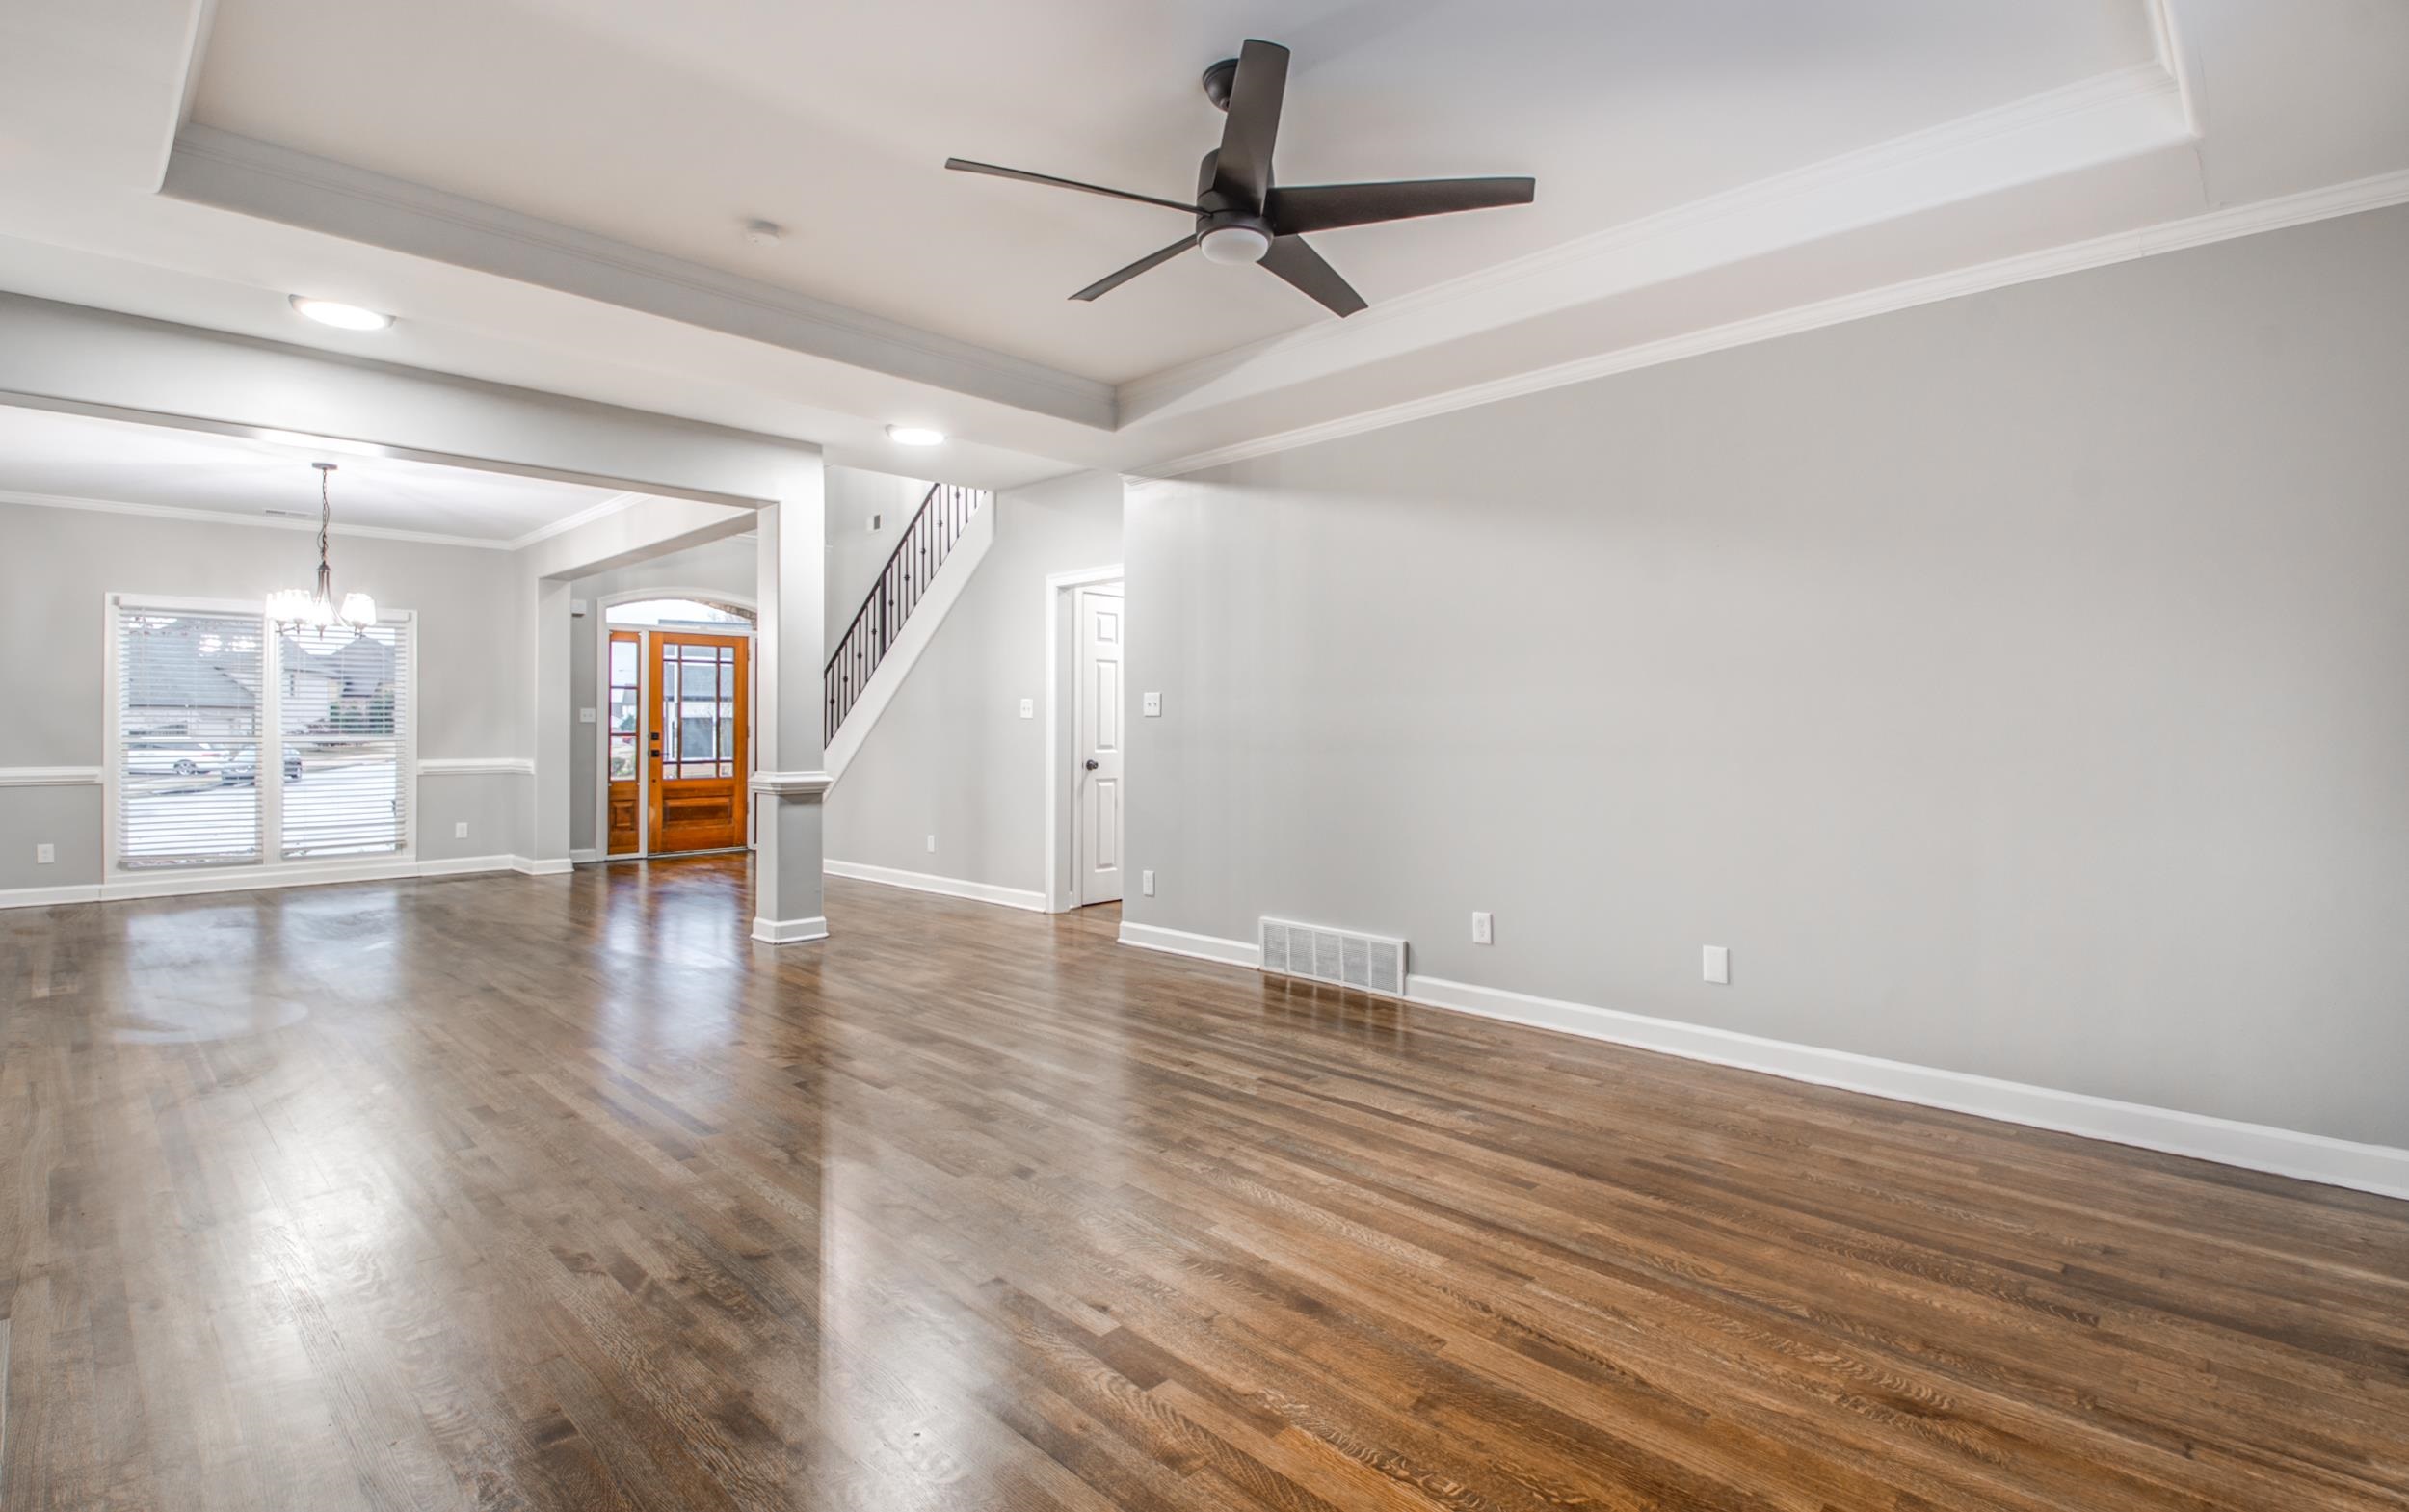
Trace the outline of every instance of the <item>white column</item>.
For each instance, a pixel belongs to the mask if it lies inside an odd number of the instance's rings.
[[[533,687],[531,697],[533,778],[527,797],[531,806],[519,826],[523,840],[519,855],[521,868],[537,874],[556,874],[569,871],[569,835],[571,722],[569,717],[572,620],[569,580],[539,577],[532,582]]]
[[[831,780],[823,769],[824,474],[815,457],[807,467],[798,467],[777,505],[759,511],[757,566],[758,764],[751,785],[757,815],[756,903],[752,938],[772,944],[825,939],[829,929],[822,914],[822,801]]]

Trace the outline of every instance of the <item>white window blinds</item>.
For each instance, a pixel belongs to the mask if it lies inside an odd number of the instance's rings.
[[[385,623],[331,646],[309,635],[278,637],[278,722],[281,740],[280,855],[292,859],[398,852],[406,846],[410,791],[407,764],[412,639],[407,623]]]
[[[255,766],[262,730],[262,622],[260,617],[123,606],[118,617],[118,789],[120,864],[134,868],[256,862],[262,853],[261,815],[256,787],[239,779],[246,761]]]

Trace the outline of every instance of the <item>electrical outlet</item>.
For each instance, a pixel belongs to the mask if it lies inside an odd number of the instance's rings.
[[[1019,701],[1019,718],[1026,720],[1034,718],[1034,699],[1024,698]]]
[[[933,853],[937,850],[937,837],[934,834],[926,835],[925,843],[926,852]]]
[[[1148,692],[1143,695],[1143,717],[1160,717],[1162,710],[1162,695],[1158,692]]]
[[[584,707],[579,709],[579,723],[591,725],[597,723],[596,710],[591,707]]]
[[[1709,945],[1704,947],[1703,973],[1705,982],[1721,985],[1730,985],[1730,950],[1723,946]]]
[[[454,824],[454,838],[467,838],[469,832],[469,824],[463,820]]]
[[[1142,894],[1150,897],[1155,894],[1155,872],[1150,868],[1141,872],[1141,887]]]
[[[1493,916],[1489,911],[1474,911],[1471,915],[1471,939],[1473,943],[1486,945],[1494,942]]]
[[[50,843],[40,843],[36,846],[36,861],[38,864],[50,864],[55,862],[55,845]]]

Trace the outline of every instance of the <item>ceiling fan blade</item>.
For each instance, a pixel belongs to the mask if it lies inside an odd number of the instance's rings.
[[[1197,245],[1198,237],[1190,235],[1117,271],[1071,296],[1072,300],[1091,301]]]
[[[1250,212],[1262,206],[1272,182],[1272,158],[1280,121],[1290,54],[1285,47],[1257,40],[1247,40],[1242,46],[1227,110],[1224,134],[1217,157],[1213,190],[1241,202]]]
[[[977,173],[1069,189],[1104,197],[1157,205],[1193,214],[1201,213],[1197,205],[1052,176],[958,158],[948,158],[943,165],[948,170]]]
[[[1487,208],[1531,203],[1535,194],[1535,180],[1528,177],[1478,177],[1274,188],[1266,201],[1266,215],[1279,234],[1287,235]]]
[[[1260,265],[1310,296],[1341,318],[1368,307],[1366,302],[1300,236],[1283,235],[1276,237]]]

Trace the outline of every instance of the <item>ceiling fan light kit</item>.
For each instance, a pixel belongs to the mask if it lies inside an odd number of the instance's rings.
[[[1196,218],[1193,232],[1070,296],[1075,301],[1090,302],[1194,247],[1218,265],[1259,264],[1342,318],[1366,307],[1366,302],[1304,239],[1304,233],[1531,202],[1536,183],[1529,177],[1461,178],[1274,188],[1272,165],[1289,62],[1288,49],[1267,41],[1247,40],[1238,55],[1206,68],[1201,83],[1209,101],[1227,114],[1221,145],[1202,158],[1195,202],[1186,202],[958,158],[946,159],[945,168],[1062,188],[1188,212]]]

